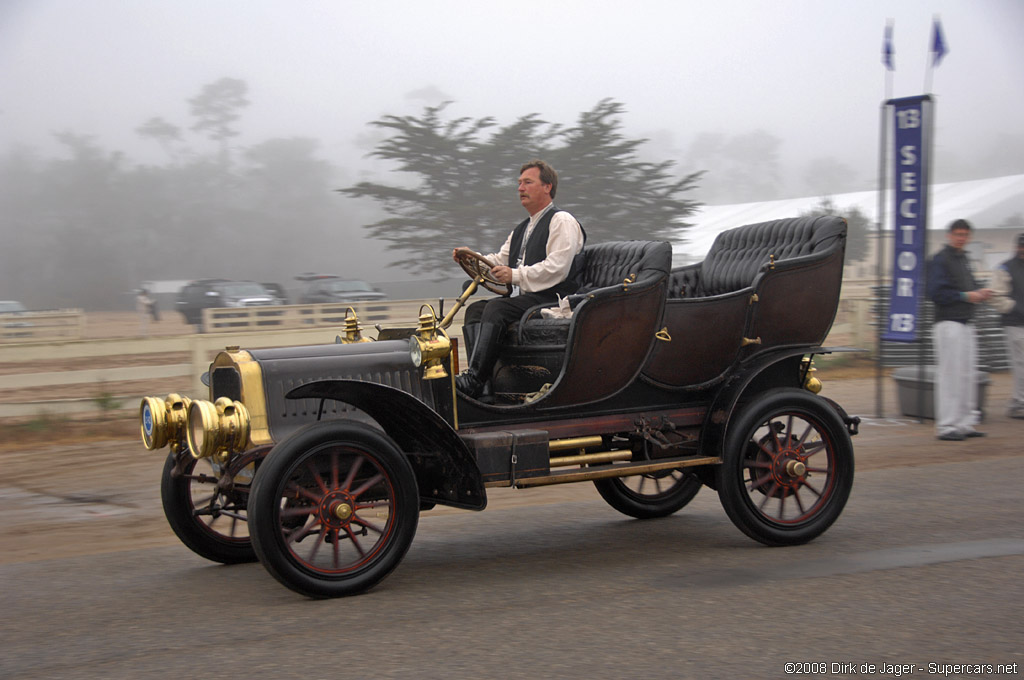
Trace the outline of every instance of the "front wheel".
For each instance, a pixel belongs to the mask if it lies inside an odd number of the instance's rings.
[[[701,481],[692,473],[682,469],[675,469],[661,472],[625,477],[594,480],[594,484],[602,498],[612,507],[622,513],[635,518],[644,519],[663,517],[673,514],[689,503],[699,491],[702,485]]]
[[[207,559],[226,564],[256,561],[256,556],[250,540],[246,516],[249,488],[261,452],[254,451],[236,458],[225,465],[220,465],[207,458],[197,460],[187,452],[168,454],[161,478],[161,498],[166,520],[180,540],[195,553]]]
[[[848,499],[853,484],[854,462],[852,442],[838,414],[826,401],[803,390],[786,388],[760,394],[746,405],[726,434],[726,446],[718,473],[718,490],[721,503],[733,523],[748,536],[767,545],[793,545],[805,543],[819,536],[838,518]]]
[[[322,422],[308,426],[276,446],[267,457],[256,478],[249,501],[249,527],[256,553],[266,569],[281,583],[299,593],[314,598],[338,597],[365,592],[394,570],[407,551],[417,530],[419,502],[416,478],[406,458],[390,438],[378,430],[361,423]]]

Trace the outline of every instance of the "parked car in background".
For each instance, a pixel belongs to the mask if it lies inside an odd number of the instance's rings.
[[[299,300],[299,304],[336,303],[344,303],[386,299],[386,294],[374,288],[366,281],[350,279],[345,279],[332,275],[310,274],[303,274],[295,278],[302,283],[302,289]]]
[[[9,300],[0,301],[0,328],[4,337],[19,337],[31,334],[32,331],[21,329],[29,329],[35,325],[31,322],[23,317],[28,311],[21,302]]]
[[[31,327],[33,324],[21,317],[28,311],[21,302],[17,301],[5,300],[0,302],[0,325],[5,328]]]
[[[289,304],[289,299],[286,290],[281,284],[269,282],[265,282],[260,284],[275,300],[275,305],[285,305]]]
[[[201,279],[192,281],[182,288],[176,303],[177,308],[185,318],[186,322],[200,327],[202,332],[202,310],[209,308],[218,308],[268,306],[280,304],[261,284],[251,281],[235,281],[223,279]]]
[[[23,304],[17,301],[4,300],[6,301],[0,301],[0,314],[9,315],[7,314],[18,315],[27,311]]]

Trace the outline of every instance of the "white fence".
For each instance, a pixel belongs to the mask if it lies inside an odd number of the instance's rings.
[[[28,312],[0,315],[0,344],[21,343],[42,340],[65,339],[77,339],[83,336],[85,325],[85,315],[81,309],[38,312]]]
[[[204,398],[208,390],[199,380],[216,354],[228,346],[262,348],[331,343],[344,332],[345,306],[316,305],[235,310],[208,310],[211,332],[176,336],[90,340],[71,339],[42,342],[28,337],[17,343],[0,344],[0,412],[0,417],[30,417],[94,412],[107,408],[136,409],[142,395],[166,396],[165,381],[187,382],[189,396]],[[873,351],[876,343],[869,299],[843,299],[826,345],[851,345]],[[384,328],[415,326],[421,306],[429,303],[439,315],[438,300],[366,302],[354,306],[365,336],[376,337],[375,323]],[[123,393],[98,396],[48,399],[24,399],[24,393],[83,385],[95,386],[94,395],[110,383],[146,381],[155,384],[143,393]],[[88,367],[57,371],[44,369],[56,363],[82,365],[95,358],[97,364],[125,358],[124,363],[144,363],[146,357],[154,358],[151,364],[106,368]],[[462,309],[448,331],[461,341]],[[467,365],[460,342],[460,365]],[[18,371],[18,364],[34,370]],[[281,312],[269,317],[260,312]],[[237,314],[223,317],[223,311]],[[166,359],[177,356],[177,362]]]

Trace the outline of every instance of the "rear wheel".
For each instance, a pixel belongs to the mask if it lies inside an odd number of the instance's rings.
[[[823,533],[839,516],[845,505],[852,487],[854,470],[853,449],[849,434],[837,413],[826,401],[803,390],[786,388],[760,394],[743,408],[726,435],[726,446],[718,473],[718,489],[721,503],[734,524],[750,537],[768,545],[790,545],[806,543]]]
[[[683,508],[695,497],[702,485],[701,481],[692,473],[682,469],[676,469],[636,476],[595,480],[594,483],[601,497],[612,507],[626,515],[640,519],[644,519],[668,516]]]
[[[380,431],[360,423],[323,422],[305,428],[275,447],[259,470],[249,502],[249,524],[255,550],[266,569],[285,586],[313,598],[337,597],[361,593],[381,581],[398,565],[410,546],[418,525],[419,502],[417,485],[411,466],[393,441]]]

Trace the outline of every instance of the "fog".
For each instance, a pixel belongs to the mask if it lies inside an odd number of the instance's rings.
[[[447,100],[446,115],[476,119],[491,115],[504,125],[530,113],[566,126],[605,97],[625,104],[622,126],[629,135],[649,139],[642,153],[653,161],[673,160],[679,173],[701,170],[689,148],[699,134],[765,132],[779,139],[779,198],[817,191],[807,179],[824,158],[846,169],[834,192],[873,188],[877,169],[879,105],[886,96],[920,95],[925,88],[933,17],[940,16],[948,51],[931,75],[931,91],[936,97],[935,181],[948,181],[1024,172],[1024,4],[1016,0],[922,0],[837,2],[806,0],[689,2],[576,0],[498,4],[458,0],[369,2],[258,0],[143,2],[135,0],[5,0],[0,5],[0,152],[28,148],[43,159],[67,154],[54,135],[66,131],[91,137],[99,147],[137,164],[167,162],[161,147],[140,137],[136,128],[156,116],[188,127],[188,102],[206,84],[227,76],[247,83],[249,104],[238,121],[232,144],[242,148],[271,139],[303,137],[319,140],[319,154],[334,167],[339,188],[361,180],[389,181],[395,167],[367,155],[383,133],[367,124],[385,115],[411,115]],[[379,269],[389,259],[378,245],[363,238],[361,225],[374,219],[374,207],[334,193],[346,245],[345,273],[374,281],[402,279],[402,271]],[[332,259],[323,253],[282,263],[274,276],[328,266]],[[894,23],[895,69],[888,77],[880,55],[886,21]],[[0,234],[6,242],[15,226],[0,214]],[[177,278],[142,268],[140,278]],[[111,224],[110,229],[132,229],[132,224]]]

